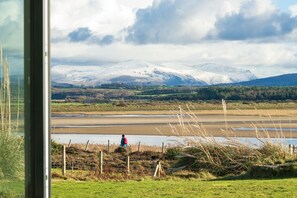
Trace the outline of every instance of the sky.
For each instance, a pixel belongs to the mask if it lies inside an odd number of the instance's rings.
[[[7,57],[9,61],[11,74],[16,75],[16,74],[20,75],[23,74],[24,68],[23,60],[24,58],[24,41],[23,36],[24,32],[23,19],[23,0],[0,0],[0,44],[3,48],[4,58]]]
[[[259,77],[263,77],[289,73],[297,73],[297,0],[149,0],[51,0],[51,45],[52,65],[100,65],[113,62],[118,62],[130,60],[145,61],[155,63],[175,63],[195,65],[206,63],[215,63],[223,65],[248,69]],[[23,47],[22,35],[23,23],[23,0],[0,0],[0,42],[11,55],[14,63],[20,65],[18,61],[22,55]]]

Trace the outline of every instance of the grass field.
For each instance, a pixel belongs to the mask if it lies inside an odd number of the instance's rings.
[[[130,102],[126,102],[126,105],[122,106],[115,105],[111,103],[94,104],[74,103],[70,102],[66,102],[60,103],[52,102],[52,113],[61,112],[89,112],[96,111],[94,112],[107,111],[154,111],[177,110],[180,105],[183,109],[187,109],[188,104],[192,110],[222,110],[222,105],[220,101],[214,102],[216,101],[210,102],[166,102],[164,101],[160,102],[156,101],[148,102],[142,102],[132,101]],[[227,106],[229,110],[236,109],[240,109],[244,110],[249,109],[297,109],[297,102],[233,102],[229,101]]]
[[[232,181],[188,181],[183,180],[175,181],[154,181],[150,180],[137,182],[138,181],[116,182],[105,182],[101,183],[95,182],[53,182],[53,197],[110,197],[114,198],[119,197],[163,197],[216,197],[293,197],[297,196],[297,179],[286,179],[284,180],[254,180]]]
[[[157,181],[153,180],[133,181],[122,181],[86,182],[64,181],[53,181],[52,186],[52,197],[56,198],[71,197],[71,198],[78,197],[102,197],[106,198],[110,197],[115,198],[121,198],[125,197],[129,198],[144,197],[187,197],[235,197],[262,197],[260,198],[269,197],[297,197],[297,179],[282,179],[260,180],[236,180],[214,181],[188,180],[180,179],[178,180],[163,180]],[[11,188],[15,191],[21,192],[23,187],[20,182],[8,183],[1,182],[0,185],[0,194],[3,189]]]

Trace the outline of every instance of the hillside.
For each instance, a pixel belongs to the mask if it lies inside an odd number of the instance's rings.
[[[248,70],[240,69],[228,66],[220,65],[211,63],[198,65],[190,65],[174,63],[157,64],[153,63],[138,61],[126,61],[117,63],[109,64],[98,66],[84,66],[62,65],[55,65],[51,70],[53,84],[61,85],[61,84],[90,87],[96,86],[104,84],[121,83],[132,85],[152,86],[155,85],[178,86],[201,86],[212,85],[220,83],[232,83],[256,79],[256,76]]]
[[[297,86],[297,73],[293,73],[295,74],[288,74],[277,76],[264,78],[248,81],[236,83],[232,83],[231,85],[242,86]],[[229,83],[228,85],[230,85]]]

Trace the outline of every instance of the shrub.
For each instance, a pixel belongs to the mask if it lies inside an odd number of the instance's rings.
[[[168,148],[165,153],[165,158],[171,160],[177,159],[178,156],[180,156],[182,152],[182,148],[180,147],[171,147],[173,148]]]
[[[62,145],[55,142],[56,141],[51,141],[51,155],[57,154],[61,154]]]
[[[264,178],[283,177],[296,177],[297,175],[297,164],[295,163],[287,163],[289,164],[271,165],[256,165],[251,167],[247,174],[249,177],[254,178]]]
[[[186,147],[183,149],[182,156],[173,167],[176,170],[180,170],[181,168],[197,172],[205,170],[216,176],[238,175],[249,170],[255,165],[271,165],[280,164],[280,165],[293,158],[281,144],[270,141],[263,141],[259,139],[262,143],[262,146],[258,147],[242,143],[236,138],[236,134],[234,130],[228,126],[227,119],[227,109],[226,102],[222,100],[223,111],[225,120],[225,128],[220,130],[226,135],[226,142],[219,142],[209,134],[205,128],[201,123],[198,116],[196,115],[188,108],[188,112],[180,108],[180,112],[177,116],[180,124],[178,127],[171,125],[173,133],[183,136],[187,136],[189,132],[195,131],[197,138],[187,140],[191,143],[191,147]],[[185,115],[189,117],[191,120],[186,122],[182,120]],[[258,138],[258,130],[255,128],[255,134]],[[264,131],[268,138],[270,137],[268,132]],[[253,126],[257,127],[254,123]]]
[[[24,173],[24,148],[23,139],[13,134],[11,135],[10,135],[2,133],[0,135],[0,179],[16,179],[21,177]]]
[[[128,149],[127,149],[123,147],[120,147],[116,148],[114,152],[116,153],[120,153],[124,154],[128,152]]]

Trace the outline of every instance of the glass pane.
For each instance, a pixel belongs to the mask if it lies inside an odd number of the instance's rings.
[[[23,89],[24,59],[24,26],[23,22],[24,12],[24,0],[1,0],[0,3],[0,197],[16,197],[24,195],[24,144],[23,101],[24,93]]]
[[[172,177],[183,178],[237,175],[249,170],[255,164],[279,164],[290,161],[289,154],[281,155],[288,150],[292,153],[297,143],[297,64],[297,5],[279,0],[212,0],[88,0],[80,1],[66,0],[51,0],[51,73],[52,95],[52,161],[53,195],[59,197],[66,196],[139,197],[139,192],[130,189],[142,189],[141,185],[145,186],[145,197],[171,197],[173,183],[165,181],[161,191],[154,188],[162,183],[138,182],[109,183],[108,180],[134,179],[141,181],[153,176],[162,176],[161,172],[169,172],[186,168],[186,171],[175,172]],[[266,142],[261,150],[270,152],[255,155],[266,156],[258,160],[254,155],[266,140],[273,142],[281,141],[283,147],[266,147]],[[183,197],[190,197],[195,195],[187,194],[188,180],[183,180]],[[274,157],[276,150],[280,151],[278,157]],[[85,182],[70,182],[71,179]],[[190,154],[182,157],[181,153]],[[197,158],[192,159],[193,153]]]

